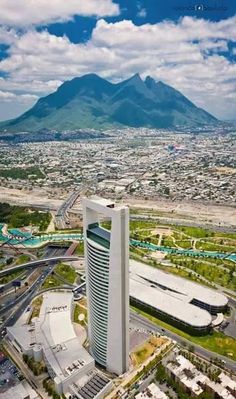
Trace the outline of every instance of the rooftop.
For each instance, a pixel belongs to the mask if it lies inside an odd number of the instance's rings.
[[[150,398],[157,399],[168,399],[168,397],[155,383],[151,383],[146,389],[145,391],[139,393],[134,397],[137,399],[152,399]]]
[[[30,325],[8,327],[8,331],[14,335],[20,346],[26,350],[35,347],[38,343],[43,348],[44,354],[52,368],[56,376],[62,380],[68,378],[72,373],[77,372],[86,364],[88,369],[94,367],[94,361],[92,357],[82,346],[79,339],[76,335],[71,320],[71,308],[74,294],[66,292],[61,293],[51,292],[44,293],[44,299],[40,311],[39,317]]]
[[[211,289],[183,278],[174,276],[158,269],[136,261],[132,260],[131,259],[130,264],[132,273],[139,275],[139,276],[151,281],[168,291],[172,296],[182,300],[182,301],[189,302],[195,298],[212,306],[226,306],[228,302],[227,297]]]
[[[188,325],[190,325],[197,328],[206,327],[210,325],[212,321],[210,314],[205,310],[199,308],[187,302],[184,302],[164,292],[150,286],[148,282],[141,278],[135,275],[131,274],[130,283],[130,296],[148,305],[158,309],[172,317],[177,319]]]
[[[109,248],[110,246],[110,235],[111,235],[110,231],[107,230],[103,228],[97,223],[94,223],[88,226],[87,234],[87,237],[91,239],[97,243],[105,247],[105,248]]]

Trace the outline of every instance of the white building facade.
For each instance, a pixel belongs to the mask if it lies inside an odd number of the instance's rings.
[[[129,361],[129,211],[128,207],[122,206],[115,206],[113,202],[99,198],[91,199],[84,198],[83,203],[84,237],[86,278],[87,303],[88,309],[88,330],[91,354],[97,362],[105,367],[109,371],[118,375],[122,374],[128,369]],[[101,227],[99,223],[100,215],[107,218],[111,221],[111,230],[109,231]]]

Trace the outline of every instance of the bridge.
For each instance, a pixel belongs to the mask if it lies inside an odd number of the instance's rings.
[[[0,277],[2,277],[13,272],[23,269],[32,268],[39,266],[42,266],[48,263],[55,263],[61,261],[74,261],[79,260],[79,257],[75,256],[59,256],[57,257],[45,258],[33,261],[28,262],[23,264],[10,267],[6,269],[0,270]]]

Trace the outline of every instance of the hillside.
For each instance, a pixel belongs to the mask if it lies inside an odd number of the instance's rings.
[[[26,131],[34,132],[43,129],[54,129],[58,131],[81,129],[104,129],[118,127],[128,127],[169,128],[178,125],[193,127],[217,123],[217,119],[202,109],[197,107],[177,90],[161,82],[156,82],[150,76],[144,80],[137,74],[129,79],[116,84],[111,83],[94,74],[88,74],[63,83],[55,92],[45,97],[40,98],[34,106],[22,115],[14,119],[0,124],[1,131],[13,132]]]

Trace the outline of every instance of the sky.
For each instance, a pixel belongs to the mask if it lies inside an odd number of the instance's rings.
[[[157,81],[161,80],[179,90],[198,106],[203,108],[221,120],[236,120],[236,0],[230,0],[128,0],[0,0],[0,120],[4,120],[14,118],[31,107],[39,98],[56,90],[64,81],[89,73],[95,73],[113,82],[120,81],[138,73],[144,78],[149,74]]]

